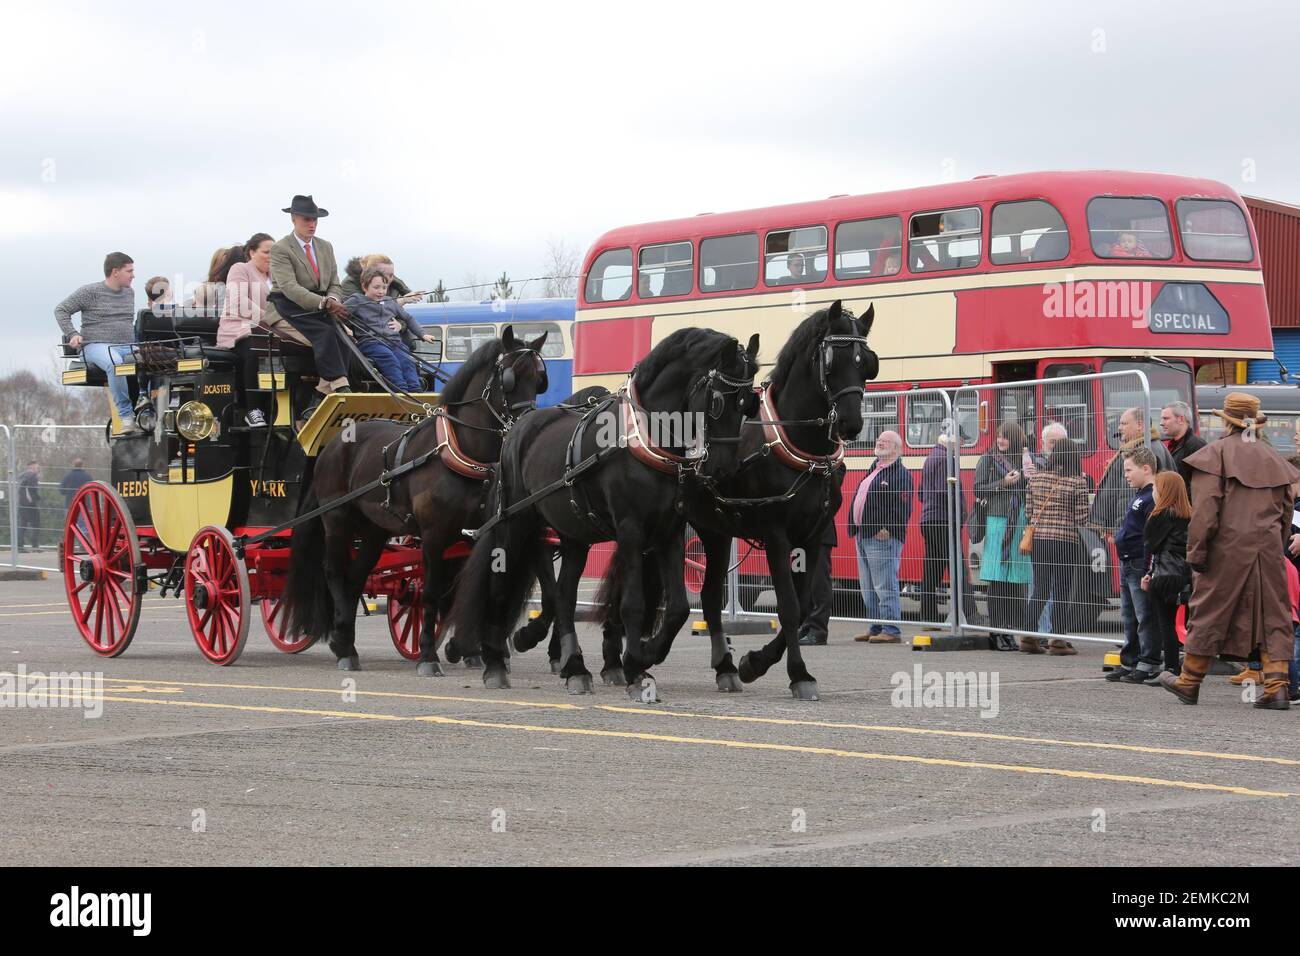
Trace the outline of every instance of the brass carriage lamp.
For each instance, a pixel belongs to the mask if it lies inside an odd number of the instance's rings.
[[[213,436],[216,430],[216,420],[211,410],[205,403],[198,401],[188,401],[177,410],[175,417],[176,431],[187,440],[197,442]]]

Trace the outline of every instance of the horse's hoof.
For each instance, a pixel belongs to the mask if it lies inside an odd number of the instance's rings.
[[[718,691],[725,693],[740,693],[743,689],[743,684],[737,673],[733,672],[721,673],[716,675],[716,682]]]
[[[443,672],[438,661],[423,661],[418,664],[417,671],[417,676],[430,677],[443,676]]]
[[[495,690],[508,689],[511,685],[505,670],[491,670],[484,673],[483,678],[483,682],[486,689]]]
[[[454,639],[447,642],[444,652],[446,658],[449,663],[457,663],[462,660],[462,656],[458,648]]]
[[[338,658],[338,669],[342,671],[357,671],[361,670],[358,656],[355,654]]]
[[[606,685],[627,685],[625,674],[621,666],[605,668],[601,672],[601,676],[602,682]]]
[[[562,670],[562,666],[561,661],[557,659],[550,660],[550,667],[552,675],[559,675]]]
[[[820,700],[817,684],[815,680],[793,682],[790,686],[792,696],[796,699],[803,700],[816,701]]]
[[[643,676],[639,682],[627,685],[627,694],[630,700],[639,703],[660,703],[661,699],[657,692],[657,685],[653,677],[648,674]]]
[[[761,673],[755,669],[752,662],[753,652],[748,652],[742,657],[738,667],[738,673],[741,680],[745,683],[751,683],[758,679]]]
[[[483,661],[480,655],[468,655],[463,658],[463,661],[466,668],[471,669],[478,669],[483,667]]]
[[[526,641],[526,629],[520,627],[512,636],[509,642],[507,642],[507,653],[510,648],[520,653],[526,653],[533,645],[529,645]]]
[[[566,679],[566,688],[568,693],[573,696],[594,694],[592,678],[590,674],[581,674],[570,677]]]

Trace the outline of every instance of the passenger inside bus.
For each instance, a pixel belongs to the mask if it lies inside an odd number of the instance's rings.
[[[803,255],[799,253],[791,253],[786,257],[787,275],[779,280],[779,284],[788,285],[800,284],[805,281],[805,263]]]
[[[1119,237],[1118,241],[1113,245],[1110,254],[1115,257],[1151,257],[1151,253],[1138,239],[1134,232],[1122,232]]]

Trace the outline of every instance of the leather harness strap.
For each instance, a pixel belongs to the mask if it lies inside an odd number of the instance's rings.
[[[835,451],[828,455],[815,455],[800,450],[790,440],[775,409],[771,383],[766,381],[760,388],[759,414],[768,448],[778,461],[792,468],[810,472],[819,471],[828,473],[840,464],[845,454],[844,442],[836,442]]]
[[[452,471],[465,477],[480,480],[487,480],[492,470],[492,466],[473,459],[464,454],[459,445],[455,430],[446,412],[440,407],[434,410],[436,450],[442,463]],[[399,444],[399,459],[401,447]]]
[[[630,374],[620,393],[622,409],[622,425],[627,447],[634,458],[656,471],[666,474],[678,474],[681,469],[694,470],[701,458],[681,456],[655,446],[646,436],[650,431],[647,415],[640,402],[633,378]]]

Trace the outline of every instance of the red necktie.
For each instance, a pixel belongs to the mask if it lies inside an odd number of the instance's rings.
[[[318,283],[320,280],[320,272],[312,250],[312,245],[309,241],[304,247],[308,261]]]

